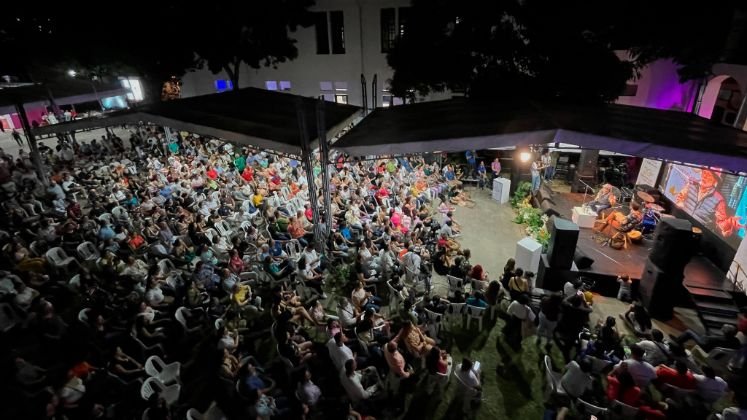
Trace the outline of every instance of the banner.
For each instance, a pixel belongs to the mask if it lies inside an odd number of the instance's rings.
[[[638,175],[638,177],[636,181],[636,185],[647,185],[652,187],[656,187],[658,178],[662,165],[662,161],[650,159],[643,159]]]

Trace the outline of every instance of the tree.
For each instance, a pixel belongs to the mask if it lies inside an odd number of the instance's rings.
[[[214,73],[225,71],[235,88],[239,87],[241,63],[255,69],[264,66],[273,66],[297,57],[296,41],[289,35],[300,26],[310,26],[313,22],[313,15],[307,9],[314,4],[313,0],[257,0],[237,2],[225,0],[214,0],[201,6],[198,14],[191,8],[182,9],[181,16],[191,29],[187,35],[187,41],[197,55],[206,62],[208,69]]]
[[[727,35],[735,2],[708,3],[708,7],[690,8],[668,1],[650,3],[640,0],[593,2],[578,0],[508,0],[489,2],[473,0],[413,0],[408,29],[389,54],[388,61],[395,72],[390,84],[393,93],[399,96],[409,96],[447,89],[464,91],[471,96],[486,96],[555,98],[586,103],[614,101],[639,68],[658,58],[671,57],[680,65],[682,79],[703,77],[717,59]],[[632,53],[629,59],[616,52],[626,49]]]
[[[51,8],[41,7],[37,4],[16,2],[9,4],[0,15],[0,47],[9,59],[0,61],[0,74],[18,75],[23,80],[42,82],[67,77],[67,69],[73,68],[82,73],[98,74],[102,79],[138,75],[143,81],[147,99],[159,98],[163,82],[206,64],[214,72],[225,70],[237,88],[239,80],[239,67],[242,62],[254,68],[264,65],[273,65],[297,57],[295,42],[288,34],[300,25],[309,25],[312,21],[308,9],[314,0],[246,0],[239,2],[212,0],[197,7],[171,1],[129,1],[127,9],[97,15],[90,12],[100,10],[100,2],[79,1],[74,8],[61,3]]]

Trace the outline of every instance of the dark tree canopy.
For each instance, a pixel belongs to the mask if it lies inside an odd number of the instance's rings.
[[[10,3],[0,16],[0,47],[8,59],[0,60],[0,74],[14,75],[26,80],[45,81],[66,76],[66,69],[74,69],[90,75],[107,76],[139,75],[143,78],[149,91],[148,98],[158,98],[162,82],[173,76],[181,77],[186,71],[206,65],[213,72],[226,70],[236,86],[238,79],[238,63],[242,62],[254,68],[276,64],[296,57],[297,53],[292,33],[298,26],[311,24],[308,8],[314,0],[247,0],[243,1],[213,0],[196,6],[188,3],[168,1],[128,2],[121,7],[102,8],[101,2],[76,2],[75,6],[59,3],[48,8],[32,3]]]
[[[398,96],[409,96],[447,89],[466,92],[469,96],[530,96],[586,102],[602,102],[614,100],[622,91],[626,82],[643,66],[658,58],[671,58],[681,65],[680,74],[683,79],[703,77],[718,59],[729,34],[735,1],[701,3],[701,8],[670,1],[618,0],[595,2],[579,0],[502,0],[486,2],[475,0],[413,0],[410,27],[387,57],[395,72],[391,85],[392,91]],[[632,59],[620,59],[615,50],[632,51]]]

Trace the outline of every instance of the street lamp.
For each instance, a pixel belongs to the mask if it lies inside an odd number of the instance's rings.
[[[70,70],[69,69],[67,73],[70,77],[74,77],[73,78],[77,76],[77,72],[75,70],[71,69]]]

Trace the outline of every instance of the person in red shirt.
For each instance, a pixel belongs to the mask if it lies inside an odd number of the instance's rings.
[[[615,375],[609,375],[607,378],[608,382],[607,391],[607,397],[611,400],[616,400],[628,405],[635,407],[638,406],[641,394],[641,390],[635,383],[631,375],[625,370],[621,370]]]
[[[209,167],[207,171],[206,170],[206,175],[209,179],[213,180],[217,179],[218,175],[217,171],[212,167]]]
[[[671,368],[665,365],[659,365],[656,369],[657,379],[655,384],[668,384],[686,390],[692,390],[696,388],[697,383],[692,373],[688,370],[687,365],[683,362],[679,360],[675,362],[675,369]]]
[[[250,166],[246,166],[243,171],[241,175],[243,179],[247,182],[249,182],[253,181],[254,173],[254,169]]]
[[[313,212],[310,203],[306,203],[308,204],[305,204],[305,209],[304,214],[307,220],[310,222],[313,220]]]

